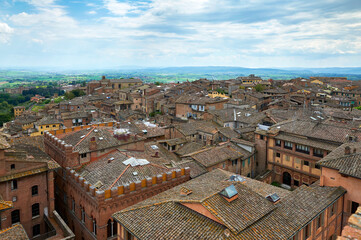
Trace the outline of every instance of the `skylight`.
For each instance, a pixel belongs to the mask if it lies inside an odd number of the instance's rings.
[[[234,185],[233,184],[228,187],[224,189],[220,192],[221,195],[229,199],[233,197],[238,194],[238,193]]]
[[[267,196],[266,195],[266,199],[267,199],[273,203],[278,202],[276,201],[280,200],[280,198],[276,193],[272,193],[274,194],[271,194]]]

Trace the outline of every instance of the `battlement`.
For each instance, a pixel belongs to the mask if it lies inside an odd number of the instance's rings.
[[[50,143],[54,146],[55,146],[63,151],[67,152],[70,151],[70,153],[73,149],[73,146],[69,144],[66,144],[65,142],[58,138],[52,133],[50,132],[58,131],[60,130],[55,130],[53,131],[48,131],[44,132],[44,142],[48,141]]]
[[[72,178],[77,184],[93,197],[94,197],[98,200],[104,200],[124,196],[127,194],[142,190],[154,186],[158,186],[161,184],[175,182],[181,179],[190,179],[190,168],[188,167],[167,172],[168,173],[161,174],[134,182],[120,186],[105,190],[97,190],[95,186],[92,185],[82,177],[74,170],[68,167],[66,169],[68,177]]]

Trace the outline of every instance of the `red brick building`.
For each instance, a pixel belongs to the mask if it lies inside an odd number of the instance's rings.
[[[131,205],[188,180],[190,176],[190,169],[177,170],[151,163],[144,159],[133,159],[130,150],[138,151],[135,155],[144,150],[145,138],[135,132],[130,123],[128,129],[112,122],[88,126],[82,126],[68,129],[46,132],[44,136],[45,151],[57,161],[61,166],[56,175],[56,193],[57,209],[76,235],[76,239],[103,239],[116,237],[116,228],[111,219],[111,214]],[[138,162],[138,160],[142,163],[133,165],[132,161]]]
[[[186,119],[190,118],[203,119],[203,116],[206,111],[211,110],[219,110],[224,108],[224,104],[229,101],[227,99],[215,98],[195,96],[193,95],[186,95],[177,99],[175,103],[176,109],[176,117],[179,118]]]
[[[60,167],[55,161],[39,149],[33,146],[22,144],[10,147],[2,138],[0,153],[0,192],[2,209],[1,216],[0,228],[5,229],[19,223],[23,226],[27,234],[31,238],[41,238],[53,236],[58,234],[59,225],[56,223],[56,219],[54,191],[54,171]],[[8,205],[10,208],[3,209],[4,205]]]

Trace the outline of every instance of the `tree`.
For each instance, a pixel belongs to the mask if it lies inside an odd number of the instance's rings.
[[[258,84],[255,86],[255,90],[258,92],[262,92],[264,90],[264,86],[262,84]]]

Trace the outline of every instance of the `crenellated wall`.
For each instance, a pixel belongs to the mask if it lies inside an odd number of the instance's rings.
[[[72,219],[70,226],[74,228],[75,236],[81,236],[85,239],[92,239],[93,221],[96,220],[97,226],[97,239],[107,239],[107,232],[108,220],[112,220],[111,216],[116,212],[126,208],[187,181],[190,179],[190,168],[179,169],[148,178],[139,181],[105,190],[98,190],[72,169],[66,168],[65,178],[66,178],[68,187],[67,191],[68,201],[67,205],[68,207],[69,219]],[[82,210],[84,210],[86,216],[84,223],[81,219]],[[73,205],[74,200],[75,210],[70,209]]]

